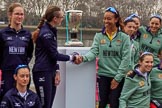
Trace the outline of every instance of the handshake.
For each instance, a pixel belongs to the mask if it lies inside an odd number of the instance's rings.
[[[79,55],[79,53],[75,52],[73,52],[72,55],[72,62],[76,64],[79,64],[83,62],[83,56]]]

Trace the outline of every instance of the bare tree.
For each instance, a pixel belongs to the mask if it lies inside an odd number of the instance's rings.
[[[6,14],[7,8],[12,2],[19,2],[24,6],[25,10],[25,15],[26,15],[25,19],[24,24],[31,25],[35,24],[34,25],[38,24],[39,20],[42,16],[49,5],[56,5],[60,7],[65,11],[71,9],[78,9],[83,11],[83,19],[84,27],[102,27],[103,23],[102,24],[103,13],[107,7],[112,6],[116,7],[122,17],[124,18],[133,13],[138,13],[141,18],[142,24],[147,24],[148,21],[151,14],[155,14],[156,13],[161,15],[162,13],[162,6],[160,2],[162,0],[104,0],[106,1],[98,0],[0,0],[0,20],[6,20],[7,18]]]

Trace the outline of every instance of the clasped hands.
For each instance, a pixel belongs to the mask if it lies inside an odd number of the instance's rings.
[[[79,55],[74,55],[73,63],[78,64],[82,63],[83,61],[83,56]]]

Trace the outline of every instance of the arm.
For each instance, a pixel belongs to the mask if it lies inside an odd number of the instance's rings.
[[[28,64],[32,58],[33,54],[34,47],[33,42],[33,41],[34,40],[30,39],[27,52],[27,58]]]
[[[96,33],[95,37],[94,37],[92,46],[90,50],[89,49],[88,53],[86,53],[83,57],[83,61],[85,62],[94,60],[99,53],[99,38],[97,37],[99,37],[97,33]]]
[[[135,81],[134,81],[130,78],[126,77],[125,80],[123,88],[119,99],[119,108],[127,108],[127,102],[128,100],[131,96],[136,90],[137,85],[136,85]]]
[[[35,108],[42,108],[42,105],[38,96],[37,97],[35,101]]]
[[[122,54],[121,61],[121,62],[118,69],[117,74],[114,78],[117,82],[119,82],[125,77],[126,73],[127,72],[129,67],[128,67],[131,62],[131,58],[130,47],[130,41],[129,36],[127,39],[126,37],[124,41],[123,42],[123,46],[121,50],[121,56]]]
[[[1,102],[0,107],[1,108],[12,108],[11,104],[7,96],[4,96]]]
[[[49,56],[55,61],[66,61],[70,60],[70,56],[62,54],[59,53],[57,49],[57,41],[53,36],[53,34],[49,33],[44,33],[41,37],[41,41],[42,41],[45,48],[46,49],[47,49]]]
[[[1,67],[3,59],[3,43],[2,34],[0,32],[0,70],[1,68]]]
[[[137,47],[136,52],[134,56],[134,61],[135,59],[134,64],[136,64],[138,63],[139,55],[140,57],[139,49],[139,45],[140,44],[136,43],[136,49]]]

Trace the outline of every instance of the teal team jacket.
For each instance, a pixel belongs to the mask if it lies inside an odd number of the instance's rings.
[[[117,32],[115,36],[112,41],[110,41],[106,34],[107,33],[101,32],[96,34],[94,38],[92,46],[90,50],[87,54],[83,56],[83,61],[85,62],[93,60],[98,56],[99,60],[98,61],[98,66],[99,66],[98,70],[98,74],[102,76],[112,77],[115,78],[116,81],[120,82],[125,76],[125,75],[127,71],[131,61],[130,46],[130,40],[129,36],[122,32]]]
[[[155,99],[159,101],[161,104],[162,102],[162,69],[159,69],[157,65],[156,67],[153,68],[150,74],[151,84],[151,99]]]
[[[157,56],[158,52],[159,49],[162,48],[162,31],[161,29],[157,32],[158,33],[153,35],[150,31],[148,27],[141,26],[139,30],[141,34],[141,35],[139,40],[140,50],[141,53],[146,51],[149,52],[153,53],[154,55],[154,65],[157,65],[159,62],[159,60]]]
[[[151,87],[149,74],[148,73],[147,79],[143,77],[143,76],[138,73],[139,72],[135,70],[129,73],[128,74],[125,79],[124,85],[123,87],[119,101],[119,108],[149,108],[150,100],[150,89]]]
[[[132,39],[131,42],[130,50],[131,52],[131,59],[130,70],[134,69],[134,66],[138,63],[139,55],[140,57],[139,48],[139,43]]]

